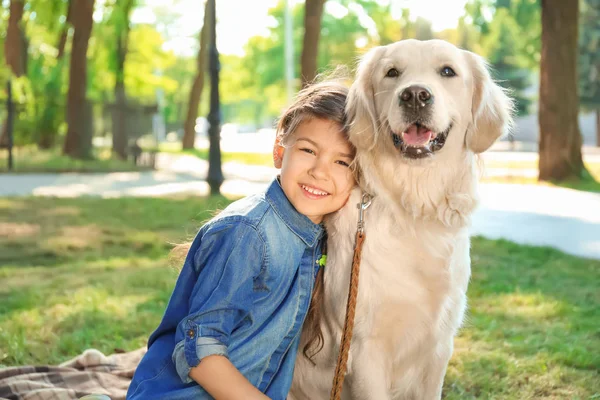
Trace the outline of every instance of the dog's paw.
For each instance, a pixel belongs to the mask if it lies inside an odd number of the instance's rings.
[[[476,199],[470,194],[459,193],[455,194],[447,195],[445,205],[439,208],[439,216],[441,221],[447,226],[453,228],[460,228],[470,224],[470,217],[477,203]]]

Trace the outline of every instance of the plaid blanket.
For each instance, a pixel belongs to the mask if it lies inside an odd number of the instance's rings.
[[[0,400],[65,400],[78,399],[89,394],[106,394],[113,400],[124,400],[129,385],[136,367],[147,349],[143,348],[127,353],[118,353],[106,356],[97,350],[91,348],[75,358],[57,366],[23,366],[0,369]]]

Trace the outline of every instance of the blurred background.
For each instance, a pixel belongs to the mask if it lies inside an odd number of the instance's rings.
[[[0,366],[59,363],[93,346],[106,353],[141,348],[158,323],[175,282],[179,260],[168,255],[174,244],[190,239],[205,219],[237,197],[262,191],[276,174],[271,158],[275,120],[305,82],[343,67],[351,80],[358,59],[367,49],[405,39],[442,39],[487,58],[494,78],[516,98],[517,112],[514,131],[481,156],[481,206],[473,220],[473,272],[469,319],[458,340],[444,389],[446,399],[600,399],[600,37],[600,0],[172,0],[2,0],[0,4],[0,316]]]
[[[80,159],[127,159],[136,141],[143,149],[169,151],[207,147],[210,80],[208,66],[209,35],[200,32],[205,23],[205,3],[199,0],[138,0],[78,2],[64,0],[16,1],[2,1],[2,44],[0,78],[4,87],[9,80],[12,84],[14,168],[22,171],[44,155],[58,163],[61,154]],[[269,152],[274,121],[303,81],[343,65],[351,72],[359,56],[369,48],[407,38],[443,39],[486,57],[494,69],[494,77],[517,98],[518,116],[510,148],[536,151],[539,135],[538,116],[541,46],[541,2],[533,0],[375,1],[335,0],[315,3],[323,10],[313,10],[314,20],[304,20],[305,1],[258,0],[251,2],[220,0],[218,6],[216,45],[220,54],[220,123],[225,149],[237,152]],[[598,11],[596,0],[582,1],[579,13],[571,23],[580,25],[577,47],[579,126],[584,146],[597,146],[600,138]],[[2,146],[7,147],[7,90],[1,95]],[[320,35],[305,36],[305,28]],[[7,169],[7,162],[0,162],[0,168]],[[566,39],[558,34],[555,40]]]

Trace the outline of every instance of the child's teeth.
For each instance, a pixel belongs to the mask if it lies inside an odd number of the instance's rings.
[[[318,190],[305,186],[303,186],[304,189],[310,193],[318,195],[327,195],[327,193],[326,192],[322,192]]]

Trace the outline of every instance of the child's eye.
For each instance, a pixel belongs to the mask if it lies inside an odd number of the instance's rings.
[[[347,162],[340,160],[336,161],[337,164],[347,167],[349,167],[349,164]]]
[[[300,148],[300,152],[301,151],[311,154],[315,154],[315,153],[312,149],[306,148]]]

